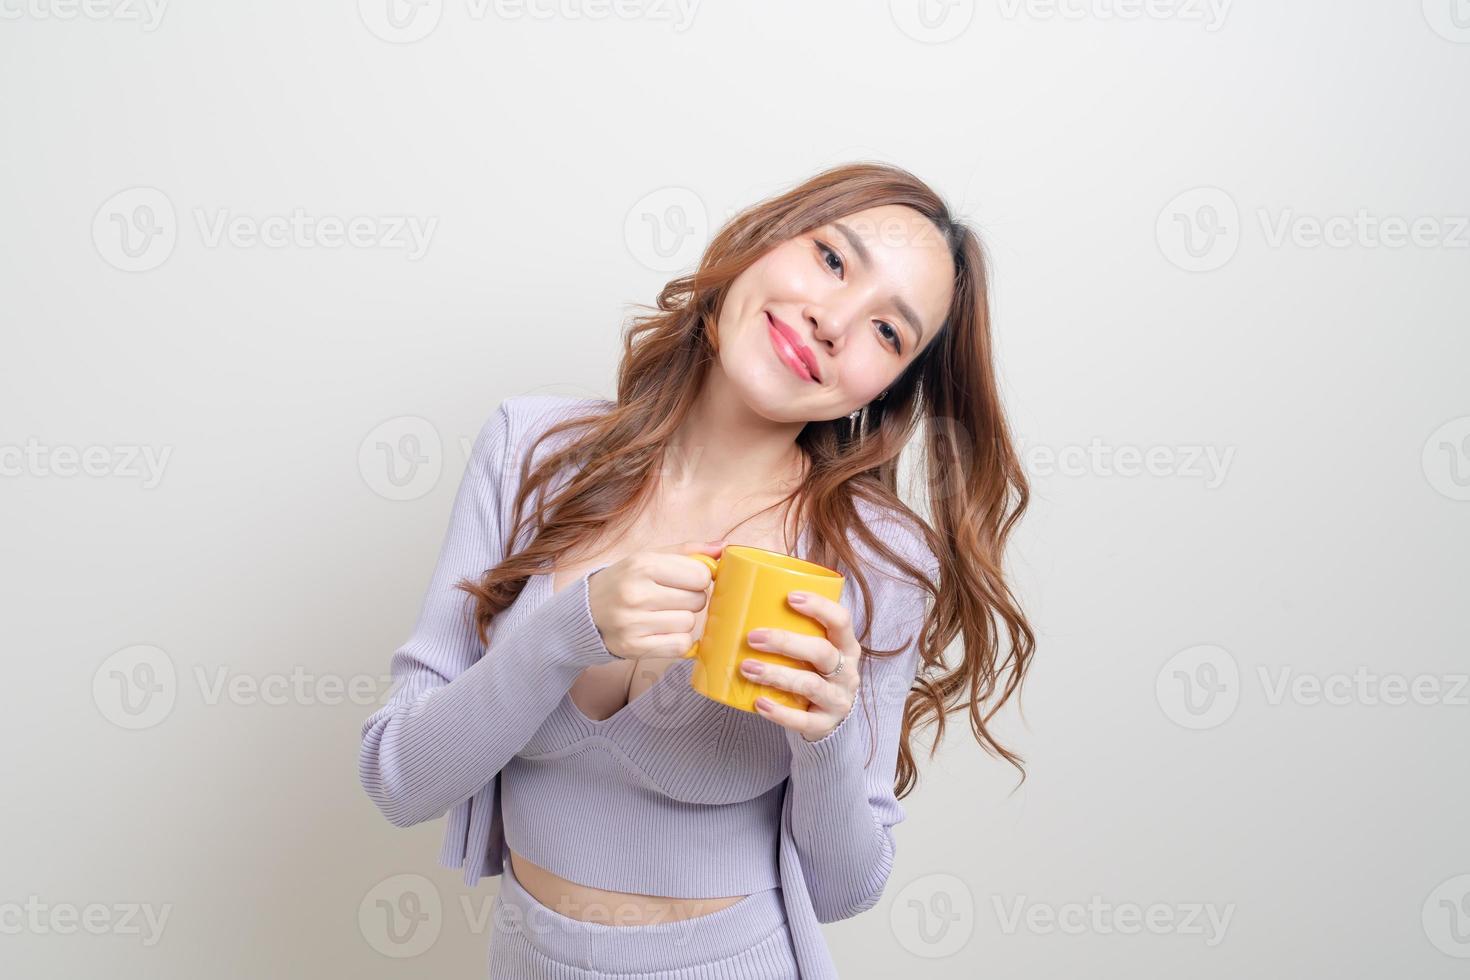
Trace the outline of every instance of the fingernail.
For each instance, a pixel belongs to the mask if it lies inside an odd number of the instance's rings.
[[[747,673],[754,675],[760,674],[763,668],[763,664],[759,661],[753,660],[746,660],[742,662],[742,669]]]
[[[790,593],[789,598],[791,602],[799,604],[807,600],[807,593],[796,591]]]
[[[748,632],[748,641],[755,643],[764,642],[768,637],[768,631],[765,629],[756,629]]]

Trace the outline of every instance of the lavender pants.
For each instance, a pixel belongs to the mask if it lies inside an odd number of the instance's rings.
[[[713,913],[676,921],[641,925],[608,925],[566,917],[540,903],[516,881],[508,854],[504,861],[499,892],[492,906],[493,931],[489,950],[489,980],[595,980],[611,976],[626,980],[797,980],[798,973],[779,888],[758,892]]]

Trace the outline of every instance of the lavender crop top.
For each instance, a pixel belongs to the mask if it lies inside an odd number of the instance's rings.
[[[891,828],[905,817],[893,791],[902,709],[917,667],[917,634],[925,611],[923,591],[856,543],[879,611],[868,642],[878,649],[905,648],[894,658],[864,658],[862,686],[853,709],[830,734],[813,743],[763,717],[706,699],[688,685],[693,661],[677,661],[648,689],[602,722],[589,719],[572,702],[569,688],[585,667],[614,661],[591,618],[587,579],[600,565],[553,594],[551,572],[532,576],[516,600],[492,621],[488,651],[481,645],[466,612],[468,597],[453,584],[496,565],[505,554],[521,460],[536,436],[556,422],[609,407],[610,401],[549,395],[507,397],[480,430],[460,485],[432,579],[410,639],[392,655],[393,692],[363,724],[359,771],[363,788],[392,825],[406,827],[448,815],[441,864],[463,869],[466,885],[502,873],[505,845],[565,878],[603,889],[686,898],[730,896],[780,887],[803,980],[838,977],[818,924],[851,917],[878,903],[896,853]],[[910,527],[859,500],[859,511],[876,535],[932,578],[938,562]],[[841,596],[860,632],[867,615],[851,577]],[[576,434],[562,433],[536,446],[534,463]],[[571,476],[566,472],[555,477],[547,497]],[[796,554],[807,552],[804,529]]]

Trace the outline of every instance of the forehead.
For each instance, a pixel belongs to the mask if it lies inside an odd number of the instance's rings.
[[[871,260],[871,266],[864,271],[903,297],[919,312],[931,336],[945,318],[952,298],[954,267],[948,245],[939,229],[926,217],[913,209],[902,205],[884,205],[848,214],[828,225],[838,233],[837,241],[849,252],[854,249],[848,235],[858,238]]]

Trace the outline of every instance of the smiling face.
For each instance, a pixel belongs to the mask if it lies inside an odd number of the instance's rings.
[[[848,414],[878,397],[936,337],[952,303],[954,266],[941,232],[922,214],[903,205],[885,205],[854,213],[795,237],[771,249],[732,282],[717,322],[721,368],[749,405],[768,419],[787,421],[831,420]],[[801,365],[803,361],[815,368],[815,380]]]

